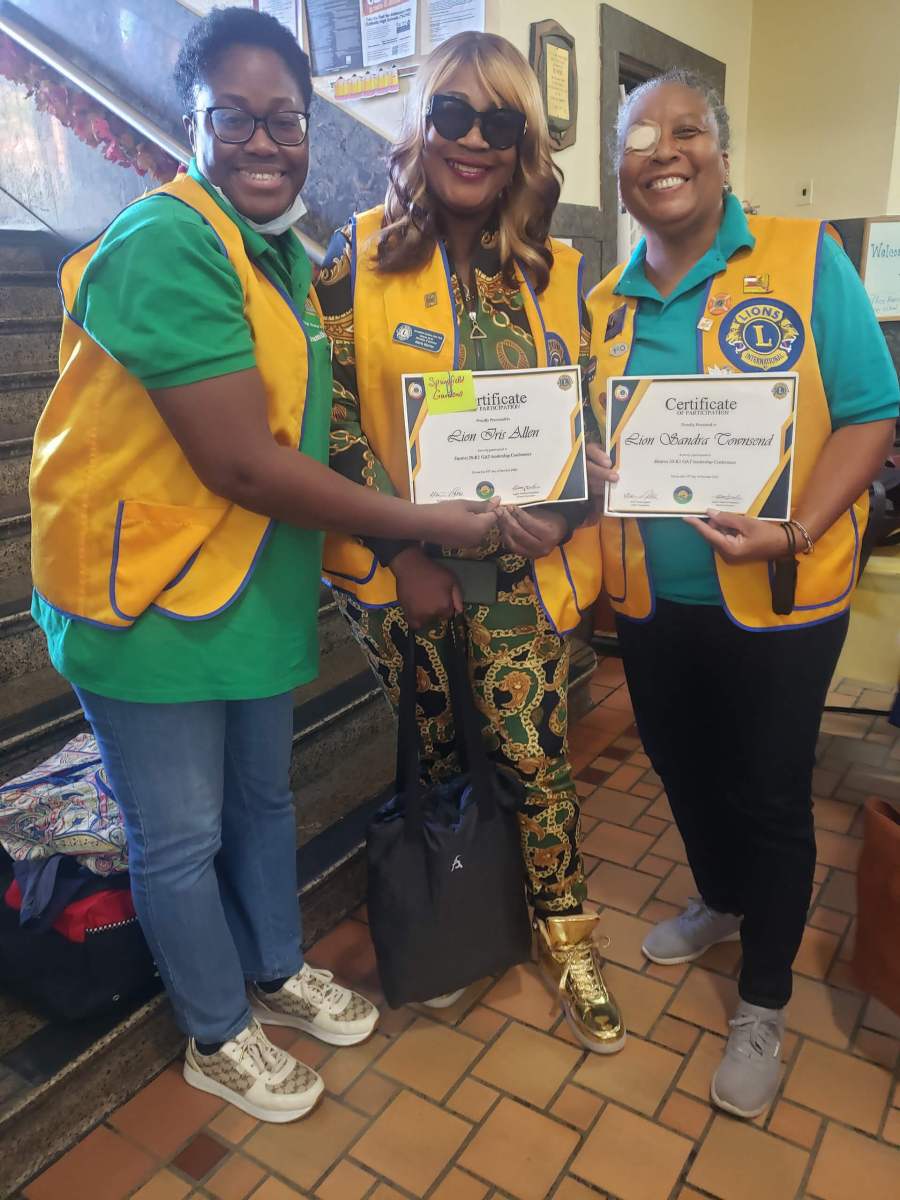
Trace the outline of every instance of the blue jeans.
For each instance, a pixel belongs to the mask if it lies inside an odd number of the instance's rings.
[[[291,975],[302,967],[295,853],[296,837],[293,798],[289,783],[292,731],[293,693],[257,700],[160,704],[119,701],[76,689],[96,738],[108,777],[125,820],[132,891],[138,916],[183,1031],[205,1043],[226,1041],[244,1028],[250,1019],[245,980],[267,981]]]

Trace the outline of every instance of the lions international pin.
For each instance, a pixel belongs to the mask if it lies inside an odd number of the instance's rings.
[[[710,317],[703,317],[698,321],[697,328],[702,331],[706,332],[712,329],[714,322]]]
[[[732,306],[732,298],[730,294],[720,294],[711,297],[708,304],[707,309],[710,316],[721,316],[726,314]]]
[[[437,292],[430,292],[424,295],[424,302],[426,309],[437,305]]]
[[[618,357],[625,354],[628,349],[628,344],[624,342],[618,342],[610,348],[610,352],[611,356]]]
[[[767,272],[766,274],[750,275],[745,276],[743,282],[743,290],[744,294],[755,295],[760,295],[769,294],[772,290],[770,283],[770,276]]]

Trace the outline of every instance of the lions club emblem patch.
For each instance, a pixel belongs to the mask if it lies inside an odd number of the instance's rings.
[[[777,299],[745,300],[735,306],[719,327],[719,342],[722,352],[729,361],[743,371],[773,371],[791,369],[798,360],[805,344],[805,331],[801,320],[795,309]]]

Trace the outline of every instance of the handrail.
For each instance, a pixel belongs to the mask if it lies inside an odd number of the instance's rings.
[[[190,160],[191,154],[188,147],[174,139],[158,125],[146,117],[133,106],[59,54],[44,42],[0,13],[0,30],[28,51],[39,58],[126,123],[143,137],[185,166]],[[324,260],[325,248],[300,230],[294,228],[310,258],[319,266]]]

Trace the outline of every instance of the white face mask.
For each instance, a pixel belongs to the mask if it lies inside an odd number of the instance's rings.
[[[292,204],[280,215],[266,222],[256,222],[241,213],[241,218],[255,231],[261,234],[274,236],[284,233],[294,225],[308,211],[299,192]],[[210,180],[197,159],[195,158],[198,169],[210,185],[226,204],[238,211],[222,190]]]

